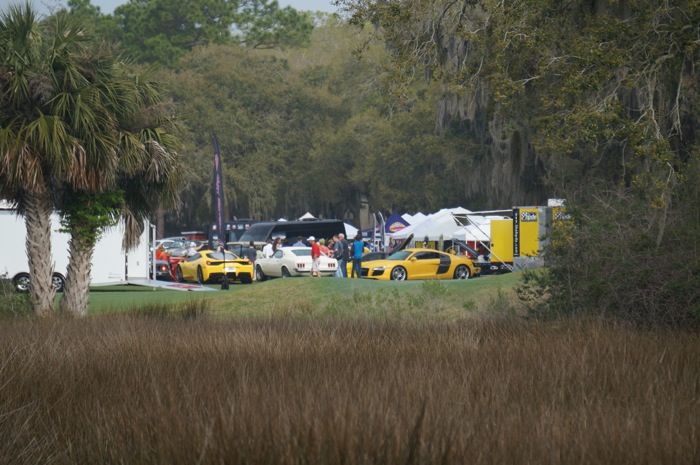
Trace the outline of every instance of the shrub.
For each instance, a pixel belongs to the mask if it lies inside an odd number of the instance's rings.
[[[29,294],[16,292],[11,282],[3,280],[0,280],[0,317],[30,317],[32,314],[32,310],[29,299]]]
[[[700,260],[698,254],[700,247],[700,203],[697,186],[686,185],[675,198],[657,206],[633,188],[597,186],[590,187],[585,199],[572,202],[567,206],[574,220],[574,227],[563,232],[554,229],[550,248],[546,252],[549,267],[545,273],[525,273],[516,293],[527,304],[530,315],[539,318],[559,315],[593,314],[613,317],[644,324],[680,326],[697,324],[700,320]],[[566,233],[566,239],[557,236]]]

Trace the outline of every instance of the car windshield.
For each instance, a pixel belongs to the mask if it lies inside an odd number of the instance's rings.
[[[311,250],[310,248],[308,249],[298,249],[292,250],[293,254],[297,256],[303,257],[304,256],[310,256],[311,254]]]
[[[224,260],[224,256],[223,256],[222,252],[212,252],[209,256],[211,259],[216,260]],[[226,252],[225,260],[234,260],[238,259],[238,257],[232,253]]]
[[[399,251],[394,253],[387,258],[389,260],[393,260],[402,261],[408,258],[411,254],[411,252],[403,251]]]

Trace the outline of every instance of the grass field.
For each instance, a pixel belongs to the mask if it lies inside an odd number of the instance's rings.
[[[482,310],[487,306],[492,306],[494,299],[512,299],[511,290],[519,278],[519,273],[489,276],[463,281],[412,281],[402,282],[328,278],[316,279],[277,279],[249,285],[233,284],[227,291],[207,292],[188,292],[158,289],[140,286],[118,286],[91,289],[89,304],[91,314],[119,311],[146,304],[175,304],[202,299],[211,300],[210,305],[213,312],[219,315],[248,316],[268,316],[272,313],[297,314],[301,313],[317,315],[342,311],[343,305],[355,307],[358,300],[369,300],[376,308],[379,300],[383,307],[392,302],[405,300],[404,304],[409,304],[422,295],[427,301],[439,296],[439,302],[432,302],[453,314]],[[371,307],[363,310],[371,313]],[[219,289],[217,285],[207,286]]]
[[[196,293],[143,290],[102,290],[91,293],[91,319],[34,321],[24,318],[0,319],[0,464],[128,463],[133,464],[512,464],[700,464],[700,335],[696,332],[649,331],[601,321],[570,320],[541,323],[522,320],[510,293],[516,274],[457,282],[380,283],[362,280],[288,279],[233,287],[228,291]],[[133,310],[136,302],[147,306]]]

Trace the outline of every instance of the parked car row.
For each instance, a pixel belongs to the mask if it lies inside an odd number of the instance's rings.
[[[181,282],[220,283],[225,275],[230,282],[252,283],[253,280],[264,281],[270,278],[278,278],[310,276],[312,261],[310,247],[285,247],[278,249],[270,258],[258,258],[254,264],[248,260],[228,251],[201,250],[188,258],[187,252],[194,244],[187,241],[173,240],[167,243],[169,255],[168,260],[156,260],[156,278]],[[369,252],[362,258],[361,277],[370,279],[385,280],[469,279],[480,274],[480,270],[469,257],[431,249],[419,248],[404,249],[405,242],[392,253],[382,252]],[[320,260],[320,276],[334,276],[338,268],[338,260],[323,255]],[[352,264],[348,263],[349,272]]]

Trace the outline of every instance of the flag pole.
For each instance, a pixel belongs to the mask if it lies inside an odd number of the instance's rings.
[[[221,160],[218,139],[215,133],[213,133],[214,157],[214,188],[215,210],[216,223],[218,231],[219,250],[222,254],[223,262],[223,274],[221,282],[221,289],[226,290],[230,289],[226,269],[226,249],[223,210],[223,182]]]

